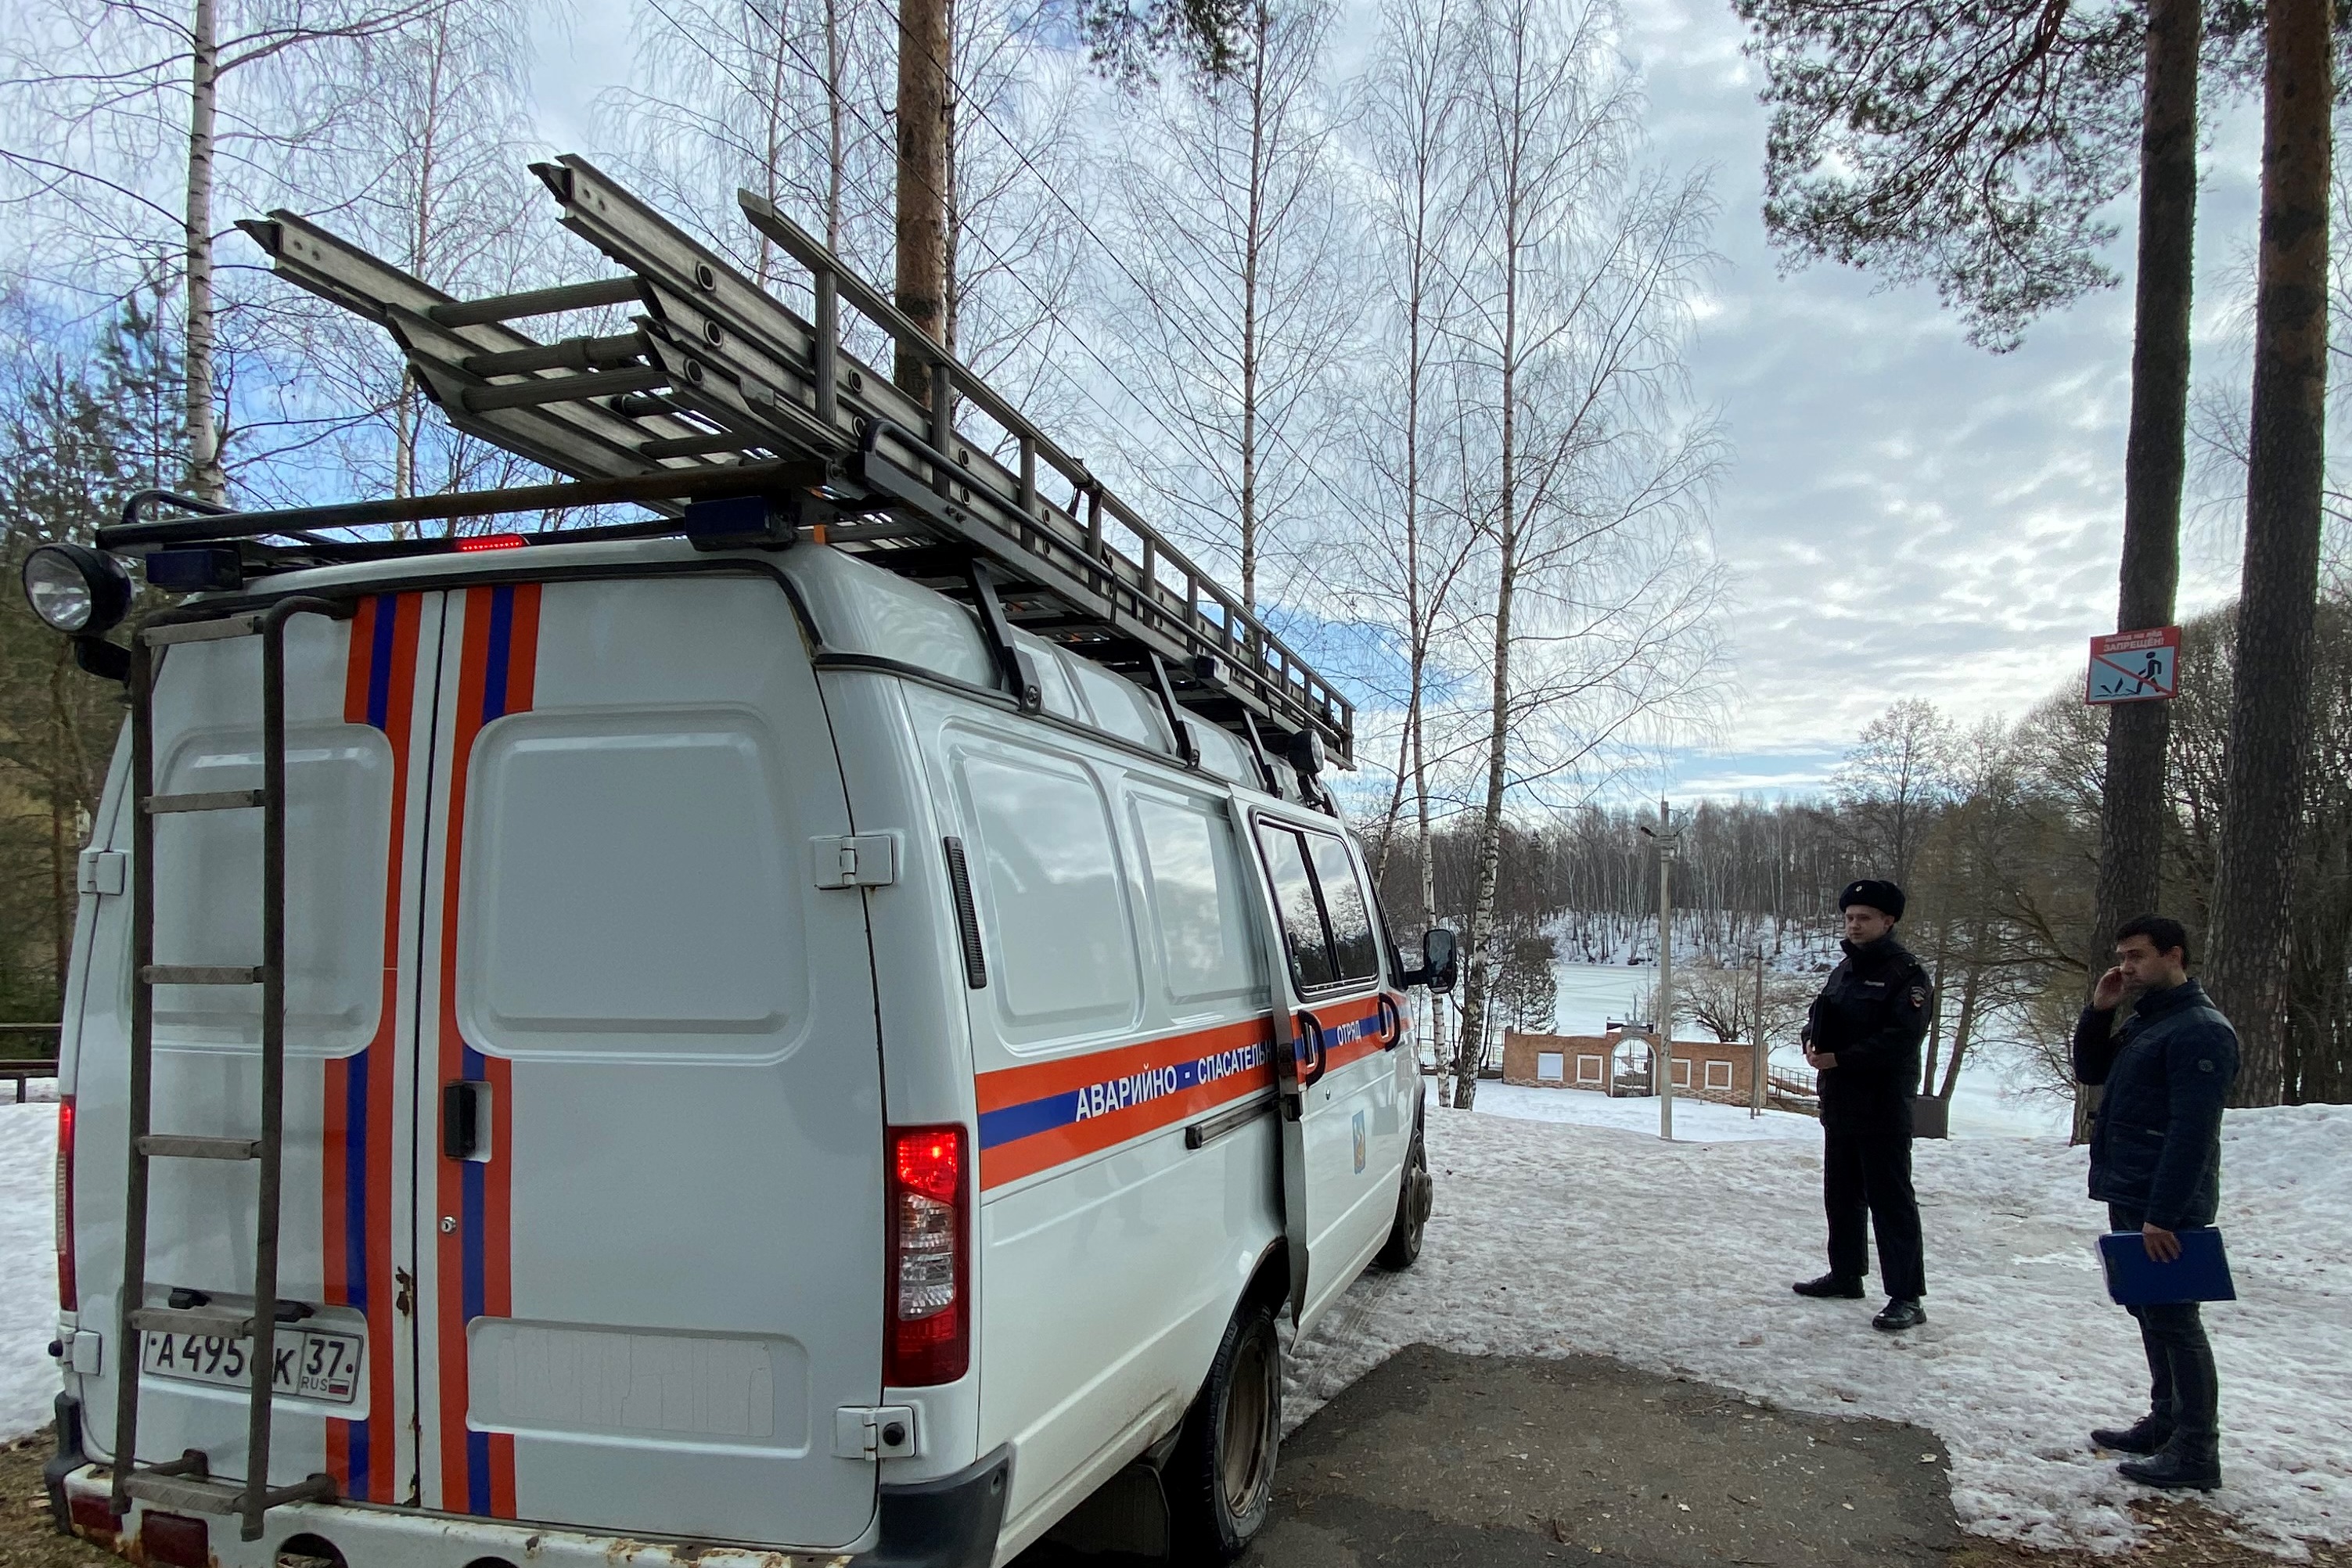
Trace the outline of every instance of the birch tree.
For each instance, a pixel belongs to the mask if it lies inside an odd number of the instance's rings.
[[[531,20],[526,0],[467,0],[441,9],[372,51],[372,93],[340,129],[330,155],[352,184],[332,220],[348,237],[436,288],[464,298],[505,293],[558,281],[557,237],[548,205],[524,164],[530,150],[528,78]],[[339,431],[336,447],[362,492],[404,496],[518,482],[536,467],[448,426],[432,409],[406,361],[375,325],[336,307],[283,289],[269,315],[288,350],[311,366],[316,394],[365,416]]]
[[[886,271],[892,250],[890,190],[893,153],[888,125],[896,28],[873,8],[820,0],[667,0],[638,12],[633,35],[636,65],[634,81],[602,100],[605,135],[657,205],[691,225],[762,287],[774,288],[794,269],[772,240],[744,226],[735,204],[737,189],[752,190],[824,237],[829,248],[870,278]]]
[[[1558,800],[1617,754],[1705,709],[1714,655],[1709,626],[1721,582],[1704,544],[1705,508],[1719,456],[1711,426],[1684,408],[1681,356],[1714,210],[1704,181],[1639,167],[1638,100],[1613,48],[1611,11],[1572,0],[1481,0],[1475,14],[1467,67],[1478,181],[1462,226],[1475,237],[1456,355],[1470,420],[1490,454],[1475,514],[1485,551],[1480,605],[1487,653],[1485,752],[1461,1032],[1465,1042],[1483,1039],[1497,955],[1491,952],[1506,810],[1513,801]],[[1457,1054],[1454,1103],[1474,1103],[1479,1052]]]
[[[1375,494],[1366,527],[1340,531],[1350,548],[1326,555],[1347,569],[1324,574],[1343,583],[1340,602],[1394,629],[1404,679],[1393,776],[1372,870],[1376,884],[1384,880],[1411,797],[1417,861],[1418,925],[1435,923],[1431,759],[1425,700],[1438,641],[1448,622],[1454,589],[1473,558],[1462,512],[1445,506],[1440,418],[1448,325],[1457,306],[1457,280],[1447,248],[1459,217],[1467,176],[1455,140],[1468,111],[1459,69],[1466,8],[1455,0],[1389,0],[1360,103],[1364,154],[1372,174],[1370,219],[1383,332],[1368,353],[1362,445]],[[1429,1029],[1441,1075],[1451,1063],[1442,1000],[1432,995]],[[1450,1103],[1451,1079],[1441,1076],[1441,1098]]]
[[[1211,558],[1234,562],[1244,607],[1257,608],[1269,560],[1284,531],[1327,500],[1313,469],[1329,437],[1331,377],[1358,315],[1342,285],[1349,218],[1334,177],[1334,124],[1322,82],[1333,13],[1319,0],[1255,0],[1246,10],[1231,73],[1168,88],[1144,100],[1152,109],[1116,175],[1119,268],[1110,316],[1118,334],[1114,358],[1133,397],[1152,408],[1165,441],[1136,460],[1144,484],[1168,508],[1167,527]]]
[[[215,215],[222,197],[255,210],[283,192],[284,165],[298,150],[329,138],[341,115],[368,90],[367,47],[428,20],[453,0],[327,0],[293,10],[237,0],[193,0],[188,12],[173,16],[138,0],[99,0],[92,5],[35,0],[19,9],[5,46],[10,71],[5,118],[10,202],[80,264],[52,282],[110,310],[131,294],[164,280],[179,294],[185,486],[199,499],[218,502],[227,494],[225,416],[235,402],[225,391],[216,247],[226,226]]]

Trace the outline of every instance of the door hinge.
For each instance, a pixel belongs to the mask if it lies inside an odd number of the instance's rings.
[[[908,1406],[838,1407],[837,1411],[835,1456],[848,1458],[886,1458],[916,1457],[919,1447],[914,1408]]]
[[[127,885],[127,854],[123,852],[85,848],[79,857],[77,883],[78,892],[118,897],[124,892]]]
[[[896,833],[877,833],[848,836],[819,836],[811,841],[815,886],[826,889],[885,886],[894,884],[898,876],[899,836]]]
[[[73,1328],[63,1330],[50,1346],[51,1354],[65,1368],[83,1375],[98,1375],[102,1370],[104,1338],[98,1331]]]

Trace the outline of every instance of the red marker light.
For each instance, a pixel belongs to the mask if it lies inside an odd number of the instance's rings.
[[[492,533],[468,536],[463,535],[457,537],[455,547],[458,552],[472,552],[525,547],[528,542],[525,536],[518,533]]]
[[[58,1125],[54,1202],[58,1303],[61,1310],[73,1311],[79,1310],[73,1229],[73,1191],[75,1121],[75,1102],[72,1095],[60,1096]]]

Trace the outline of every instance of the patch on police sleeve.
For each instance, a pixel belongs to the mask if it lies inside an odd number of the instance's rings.
[[[1909,989],[1908,999],[1912,1006],[1923,1008],[1927,1005],[1928,999],[1928,993],[1926,986],[1915,985]]]

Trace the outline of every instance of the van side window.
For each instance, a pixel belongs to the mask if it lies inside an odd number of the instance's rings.
[[[1260,824],[1258,831],[1295,983],[1302,992],[1333,984],[1338,979],[1313,879],[1299,834],[1271,824]]]
[[[1332,940],[1332,952],[1339,977],[1344,980],[1372,979],[1379,975],[1378,949],[1367,903],[1346,846],[1339,838],[1321,834],[1307,834]]]
[[[1020,1024],[1091,1027],[1131,1018],[1139,997],[1137,962],[1106,799],[1090,774],[1059,759],[1034,752],[1015,759],[975,752],[963,754],[959,768],[980,846],[975,868],[984,904],[982,925],[995,987],[1008,1016]]]
[[[1220,812],[1139,795],[1130,803],[1144,850],[1145,868],[1168,988],[1174,998],[1189,1002],[1257,991],[1255,952],[1230,823]]]

